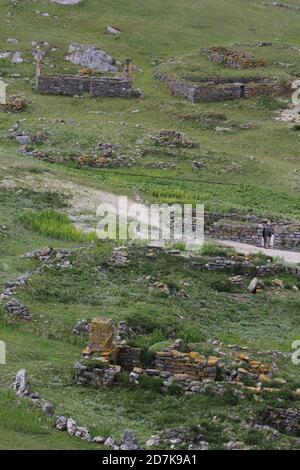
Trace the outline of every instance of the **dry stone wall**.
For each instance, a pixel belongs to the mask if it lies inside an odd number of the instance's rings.
[[[237,214],[230,214],[226,215],[222,214],[205,213],[205,231],[206,235],[215,238],[234,241],[251,244],[261,247],[262,243],[262,238],[263,226],[267,219],[255,216],[245,216]],[[275,220],[271,223],[275,233],[274,248],[279,249],[288,249],[296,251],[300,251],[300,223],[291,221],[281,220]]]

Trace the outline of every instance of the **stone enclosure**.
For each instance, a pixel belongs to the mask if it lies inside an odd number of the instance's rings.
[[[142,96],[138,90],[133,90],[131,71],[131,60],[127,59],[125,63],[124,73],[120,76],[110,77],[101,77],[93,76],[88,74],[84,75],[48,75],[44,73],[44,70],[41,62],[37,62],[36,75],[36,92],[43,94],[48,94],[74,96],[79,96],[85,93],[90,93],[91,96],[96,97],[116,97],[129,98]]]
[[[251,77],[246,74],[237,78],[226,78],[226,73],[223,78],[204,77],[194,81],[191,79],[179,79],[167,73],[162,72],[159,67],[155,74],[155,78],[166,83],[171,90],[173,94],[182,96],[193,102],[208,101],[218,101],[238,99],[247,99],[262,96],[283,96],[290,93],[291,84],[276,78],[271,78],[263,77],[263,73],[254,73]],[[212,47],[199,50],[199,56],[205,56],[209,61],[214,62],[225,68],[241,70],[262,68],[267,65],[267,61],[263,59],[258,60],[251,54],[224,47]]]
[[[205,234],[211,237],[220,239],[229,240],[255,245],[261,247],[262,245],[262,237],[263,225],[267,222],[265,218],[253,215],[226,214],[205,213]],[[279,249],[288,249],[296,251],[300,250],[300,226],[299,222],[280,220],[272,220],[272,226],[275,233],[274,248]]]

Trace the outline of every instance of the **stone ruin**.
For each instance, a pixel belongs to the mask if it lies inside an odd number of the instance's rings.
[[[249,215],[243,215],[236,213],[225,214],[209,213],[205,213],[205,234],[210,237],[226,240],[230,240],[262,247],[262,240],[263,226],[267,223],[268,219],[253,214]],[[275,232],[274,249],[281,249],[299,251],[300,247],[300,222],[288,220],[271,218],[271,223]]]
[[[210,48],[205,48],[200,50],[200,54],[207,56],[211,61],[221,64],[234,69],[246,69],[265,66],[267,62],[264,59],[260,60],[256,60],[252,54],[244,52],[237,51],[229,48],[223,47],[212,47]]]
[[[291,92],[291,84],[287,81],[282,81],[277,78],[267,78],[259,75],[250,77],[228,78],[218,78],[206,77],[198,81],[194,81],[186,79],[179,79],[165,72],[159,66],[155,73],[155,78],[166,83],[173,95],[180,95],[192,102],[211,101],[221,101],[237,99],[246,99],[255,98],[261,96],[271,96],[275,97],[284,96],[288,96]],[[199,52],[210,60],[223,66],[238,70],[255,69],[266,66],[267,61],[263,59],[259,60],[249,53],[237,51],[224,47],[203,48]]]
[[[173,95],[180,95],[192,102],[200,102],[221,101],[239,99],[245,99],[256,98],[260,96],[270,96],[277,97],[290,95],[291,91],[291,84],[274,79],[256,77],[252,78],[226,79],[215,79],[207,78],[200,82],[186,81],[182,79],[178,79],[158,69],[155,74],[156,79],[164,82],[170,89]]]
[[[132,82],[132,68],[131,59],[126,59],[125,62],[124,72],[121,76],[109,77],[99,77],[90,75],[89,73],[80,75],[47,75],[44,71],[42,60],[37,60],[36,71],[36,92],[43,94],[48,94],[74,96],[79,96],[85,93],[90,93],[91,96],[96,97],[119,97],[128,98],[141,96],[141,91],[133,89]]]
[[[121,373],[128,374],[128,382],[133,386],[141,386],[147,378],[159,381],[161,391],[166,392],[174,387],[179,391],[187,395],[212,392],[216,395],[223,395],[229,386],[232,394],[239,399],[244,399],[247,392],[255,397],[264,393],[273,394],[280,394],[287,382],[283,379],[274,377],[274,370],[271,364],[252,359],[243,353],[238,353],[235,357],[229,356],[221,359],[215,356],[206,357],[185,344],[182,340],[178,339],[172,344],[155,353],[152,352],[153,358],[151,367],[144,367],[142,356],[142,349],[131,347],[128,340],[133,333],[125,322],[120,322],[118,328],[114,327],[112,320],[99,318],[95,318],[91,324],[89,345],[83,352],[83,360],[76,363],[74,367],[76,385],[89,385],[99,388],[116,384]],[[299,393],[295,391],[295,396]]]
[[[142,376],[146,376],[161,379],[165,388],[169,387],[174,381],[191,392],[197,392],[203,380],[216,381],[217,377],[219,359],[215,357],[205,357],[194,351],[189,351],[181,340],[177,340],[173,345],[158,352],[154,355],[153,368],[142,368],[141,349],[132,347],[128,343],[130,330],[125,322],[120,322],[118,328],[114,328],[112,319],[94,318],[91,324],[89,345],[83,351],[84,358],[89,360],[75,363],[75,375],[77,384],[88,384],[98,387],[112,385],[120,372],[128,372],[131,383],[138,385]]]

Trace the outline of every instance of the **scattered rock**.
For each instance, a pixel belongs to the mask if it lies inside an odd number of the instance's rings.
[[[74,326],[72,332],[76,335],[86,334],[90,332],[90,330],[91,322],[90,322],[85,319],[80,319]]]
[[[77,437],[78,437],[85,441],[92,442],[92,439],[90,434],[87,428],[85,427],[77,427],[74,434],[76,438]]]
[[[29,308],[16,299],[12,299],[8,302],[7,302],[4,308],[10,314],[16,317],[26,321],[30,321],[32,318],[32,316],[29,311]]]

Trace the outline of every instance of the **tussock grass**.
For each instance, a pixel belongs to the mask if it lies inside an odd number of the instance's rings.
[[[43,415],[42,411],[37,409],[28,399],[17,399],[12,391],[1,391],[0,396],[0,427],[11,431],[28,433],[33,434],[46,434],[49,432],[49,428],[51,424],[49,420]]]
[[[83,230],[75,227],[66,214],[50,209],[46,209],[40,212],[37,212],[31,209],[26,209],[19,216],[19,220],[25,227],[37,232],[42,235],[48,236],[53,238],[78,242],[82,242],[92,240],[96,240],[96,234],[85,234]]]

